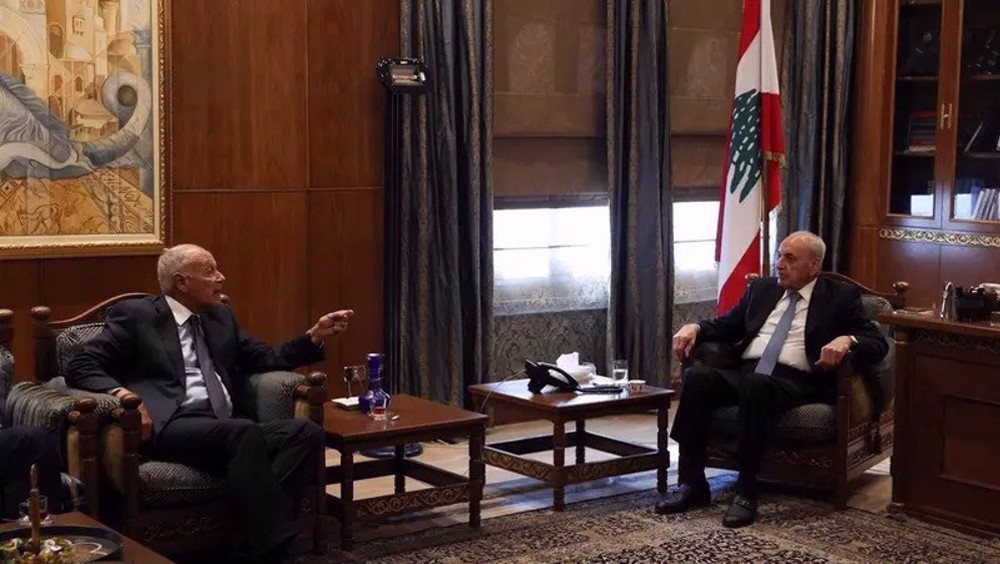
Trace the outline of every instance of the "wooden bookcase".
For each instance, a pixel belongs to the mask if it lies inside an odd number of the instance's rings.
[[[858,42],[851,186],[851,276],[882,289],[901,279],[911,282],[911,305],[933,305],[945,280],[966,286],[1000,279],[1000,14],[1000,2],[993,0],[863,0]]]

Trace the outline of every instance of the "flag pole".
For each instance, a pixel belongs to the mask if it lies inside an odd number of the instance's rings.
[[[762,238],[761,247],[762,251],[761,264],[761,277],[771,276],[769,266],[771,254],[769,249],[770,237],[770,227],[768,207],[768,188],[767,159],[763,157],[761,169],[761,208]]]
[[[762,239],[761,276],[766,277],[770,276],[770,268],[769,270],[770,256],[769,246],[770,240],[770,226],[768,208],[769,198],[767,166],[767,155],[764,150],[765,148],[761,145],[761,207]],[[765,22],[764,13],[767,2],[761,2],[760,7],[760,22]],[[759,84],[764,85],[764,66],[759,64]],[[763,115],[764,94],[762,90],[760,99],[761,103],[760,107]],[[761,52],[763,50],[763,41],[760,45]],[[761,60],[763,57],[763,53],[761,53]]]

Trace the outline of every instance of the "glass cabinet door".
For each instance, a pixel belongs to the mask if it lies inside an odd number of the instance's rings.
[[[898,6],[894,95],[892,163],[889,191],[888,208],[889,215],[931,218],[935,216],[935,160],[937,148],[939,76],[942,27],[942,0],[900,0]]]
[[[964,223],[963,228],[977,230],[994,228],[993,222],[1000,220],[1000,113],[1000,12],[997,0],[964,0],[961,11],[959,88],[953,186],[951,196],[950,219]]]

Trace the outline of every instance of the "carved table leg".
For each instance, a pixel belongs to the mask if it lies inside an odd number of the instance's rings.
[[[565,464],[565,450],[566,444],[565,423],[561,421],[554,423],[553,446],[554,446],[553,459],[554,468],[553,473],[554,485],[553,498],[555,511],[562,511],[565,507],[565,489],[567,476]]]
[[[485,464],[483,460],[483,447],[485,439],[485,427],[477,427],[470,437],[469,444],[469,473],[470,479],[469,524],[472,529],[479,529],[481,524],[481,501],[483,493],[485,478]]]
[[[658,430],[657,433],[658,462],[657,469],[657,489],[659,493],[666,494],[668,490],[667,480],[669,461],[668,438],[668,421],[669,405],[659,409],[657,413]]]
[[[353,549],[353,533],[352,531],[355,514],[353,495],[353,452],[344,449],[341,453],[342,482],[341,483],[341,500],[343,505],[343,509],[341,523],[341,549],[345,551],[349,551]]]
[[[577,439],[576,450],[576,465],[585,464],[585,457],[586,441],[585,436],[586,432],[585,421],[583,418],[576,421],[576,435]]]
[[[397,494],[405,493],[404,453],[404,445],[396,445],[394,448],[394,454],[395,476],[394,480],[395,492]]]

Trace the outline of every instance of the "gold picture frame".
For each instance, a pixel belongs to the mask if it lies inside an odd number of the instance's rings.
[[[168,0],[21,0],[0,5],[0,259],[145,254],[159,253],[166,245],[169,231],[168,120],[169,66],[167,40],[169,36]]]

